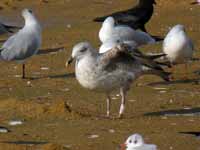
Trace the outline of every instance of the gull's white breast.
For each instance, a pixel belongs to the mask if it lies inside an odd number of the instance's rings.
[[[164,41],[163,46],[163,51],[166,55],[167,53],[167,58],[173,63],[183,63],[192,57],[193,52],[193,48],[191,40],[187,37],[183,31],[178,31],[180,32],[172,32],[172,33],[167,35]]]

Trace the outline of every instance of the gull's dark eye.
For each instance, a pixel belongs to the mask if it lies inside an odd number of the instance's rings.
[[[80,50],[81,53],[86,51],[87,49],[88,48],[84,48]]]
[[[132,140],[129,140],[129,143],[132,143]]]
[[[137,140],[135,140],[134,143],[137,144]]]
[[[29,13],[32,13],[32,10],[28,10]]]

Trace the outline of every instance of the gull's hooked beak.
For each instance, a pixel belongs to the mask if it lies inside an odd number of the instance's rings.
[[[71,56],[67,61],[65,65],[66,65],[67,68],[73,61],[73,57]]]

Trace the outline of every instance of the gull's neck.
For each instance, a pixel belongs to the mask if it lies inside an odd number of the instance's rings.
[[[28,28],[32,28],[30,27],[35,28],[39,28],[41,31],[40,26],[36,18],[32,15],[28,15],[24,17],[25,21],[25,26],[23,27]]]
[[[107,31],[112,31],[112,30],[114,27],[115,26],[110,23],[107,23],[103,25],[103,29]]]

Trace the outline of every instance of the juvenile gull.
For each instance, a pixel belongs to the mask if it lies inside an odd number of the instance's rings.
[[[121,150],[157,150],[157,146],[153,144],[146,144],[143,139],[143,137],[139,134],[134,134],[130,136],[129,136],[125,143],[121,145]]]
[[[185,29],[183,25],[177,24],[179,25],[174,26],[169,32],[165,38],[163,44],[163,52],[168,55],[166,55],[167,59],[171,62],[172,65],[176,64],[185,63],[192,58],[193,53],[194,51],[194,47],[192,41],[188,36],[185,31]]]
[[[93,48],[91,44],[87,42],[82,42],[77,44],[73,47],[72,54],[70,58],[66,63],[67,67],[74,59],[76,60],[75,67],[75,72],[76,78],[82,86],[88,89],[97,91],[105,93],[107,97],[107,116],[111,115],[110,114],[110,103],[111,99],[110,96],[111,92],[116,89],[120,89],[121,103],[119,113],[119,117],[122,117],[125,108],[126,96],[128,90],[129,90],[131,83],[135,80],[140,76],[146,74],[153,74],[159,76],[168,82],[169,78],[169,73],[164,72],[164,71],[155,61],[141,57],[137,56],[131,56],[129,53],[129,47],[125,44],[121,44],[114,48],[106,52],[101,54]]]
[[[153,4],[156,4],[155,0],[139,0],[139,3],[137,5],[130,9],[123,11],[116,12],[102,17],[98,17],[93,20],[96,22],[103,22],[107,17],[112,16],[116,20],[117,24],[123,25],[127,25],[134,29],[140,29],[145,32],[146,32],[145,25],[150,19],[152,17],[153,11],[154,9]]]
[[[122,41],[133,41],[139,46],[147,44],[154,44],[156,42],[151,36],[144,32],[137,30],[135,30],[127,26],[123,25],[115,25],[115,21],[113,17],[108,17],[103,23],[101,28],[99,32],[99,38],[102,43],[104,43],[108,41],[108,40],[117,39],[121,40]]]
[[[38,50],[41,45],[41,28],[39,23],[31,10],[27,9],[24,9],[22,12],[22,16],[23,16],[25,20],[25,24],[24,27],[15,34],[10,37],[3,45],[0,49],[0,54],[1,60],[10,61],[16,61],[22,63],[22,69],[23,73],[22,74],[22,78],[25,78],[25,60],[30,57],[34,55],[38,52]]]
[[[125,45],[129,46],[130,54],[136,55],[140,57],[144,57],[146,59],[155,59],[159,58],[163,56],[165,56],[167,55],[163,53],[155,54],[145,54],[138,50],[137,48],[138,46],[136,42],[132,41],[126,41],[120,40],[117,38],[112,38],[112,39],[107,41],[101,45],[99,49],[99,53],[104,53],[110,50],[120,44],[127,44]],[[157,62],[161,65],[170,67],[169,63],[161,62]]]

